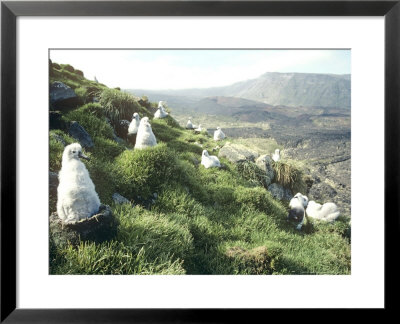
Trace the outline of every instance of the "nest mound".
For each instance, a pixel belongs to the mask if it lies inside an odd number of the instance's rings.
[[[90,241],[99,243],[113,239],[117,233],[118,222],[113,215],[109,206],[101,205],[99,209],[98,213],[87,219],[69,223],[64,223],[58,216],[56,212],[52,213],[50,216],[50,238],[56,246],[65,246],[69,243],[75,246],[78,245],[82,241]]]
[[[239,270],[246,271],[247,274],[271,274],[274,269],[274,264],[277,259],[278,255],[273,251],[269,251],[266,246],[262,246],[256,247],[250,250],[237,246],[229,248],[226,252],[226,256],[232,259],[236,260]]]

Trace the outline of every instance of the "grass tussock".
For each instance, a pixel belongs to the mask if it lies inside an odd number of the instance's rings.
[[[139,113],[141,117],[148,114],[148,111],[138,103],[138,98],[137,98],[130,94],[116,89],[111,89],[107,88],[102,91],[99,97],[99,102],[104,110],[105,116],[109,118],[113,125],[116,125],[118,121],[123,119],[127,120],[131,120],[134,112]]]
[[[305,192],[307,188],[302,171],[298,168],[292,164],[284,162],[279,161],[277,162],[273,161],[272,165],[275,172],[275,182],[278,183],[284,187],[290,188],[292,192]]]
[[[138,196],[147,197],[158,191],[172,179],[176,173],[175,162],[175,155],[173,151],[169,150],[165,144],[158,144],[157,146],[140,150],[126,150],[115,159],[115,177],[120,179],[118,188],[122,194],[129,199],[133,199]]]

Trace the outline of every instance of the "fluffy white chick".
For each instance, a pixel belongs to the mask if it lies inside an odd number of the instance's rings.
[[[62,159],[62,166],[59,175],[59,185],[57,190],[58,194],[57,205],[57,212],[59,217],[66,223],[82,220],[90,217],[98,212],[100,205],[100,201],[94,185],[85,166],[80,160],[80,158],[88,159],[89,158],[82,153],[82,146],[78,143],[74,143],[65,147]]]
[[[132,120],[129,126],[128,130],[128,134],[137,134],[139,125],[140,123],[140,118],[139,114],[135,112],[133,115]]]
[[[202,155],[201,163],[205,168],[216,167],[221,167],[220,161],[219,160],[217,156],[210,156],[207,150],[203,150]]]
[[[216,131],[214,131],[214,140],[217,141],[222,140],[226,137],[224,133],[223,132],[220,127],[219,128],[218,126]]]
[[[336,220],[339,216],[340,215],[340,211],[338,209],[337,205],[331,202],[328,202],[322,205],[314,201],[310,201],[306,210],[307,216],[311,217],[312,218],[323,220],[328,222],[332,222]]]
[[[276,162],[280,161],[281,157],[280,154],[280,150],[278,149],[276,149],[274,154],[272,155],[272,159]]]
[[[149,118],[145,117],[141,119],[139,126],[135,145],[134,149],[141,149],[154,146],[157,145],[156,137],[155,136],[152,130],[151,125],[149,122]]]

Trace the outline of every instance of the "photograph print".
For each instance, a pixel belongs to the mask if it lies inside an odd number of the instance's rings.
[[[49,275],[351,275],[351,51],[347,49],[173,49],[90,49],[50,49],[49,54]]]

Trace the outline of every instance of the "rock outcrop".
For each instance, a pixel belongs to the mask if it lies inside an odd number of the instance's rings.
[[[266,186],[269,186],[274,178],[275,174],[274,170],[272,166],[272,160],[270,156],[268,155],[263,155],[258,158],[257,158],[255,162],[258,167],[265,172],[265,176],[266,176],[265,182]]]
[[[74,121],[70,124],[69,131],[68,131],[71,136],[77,140],[78,140],[82,147],[86,148],[90,148],[94,146],[94,144],[91,137],[90,136],[86,131],[78,122]]]
[[[258,153],[252,150],[248,149],[244,146],[239,144],[233,144],[229,142],[228,142],[220,149],[219,153],[219,157],[223,157],[229,160],[230,162],[235,163],[246,161],[250,161],[254,162],[254,160],[258,157]]]
[[[67,99],[76,98],[77,96],[74,91],[73,89],[61,82],[57,81],[56,81],[51,84],[50,89],[50,103],[53,104]]]
[[[49,128],[50,130],[55,129],[59,129],[63,130],[66,128],[66,124],[65,123],[62,119],[62,116],[60,112],[56,111],[49,111]]]
[[[286,188],[285,188],[280,185],[276,183],[274,183],[269,186],[268,185],[268,190],[272,195],[273,197],[279,200],[286,199],[284,200],[289,200],[292,198],[292,194],[290,190]]]

